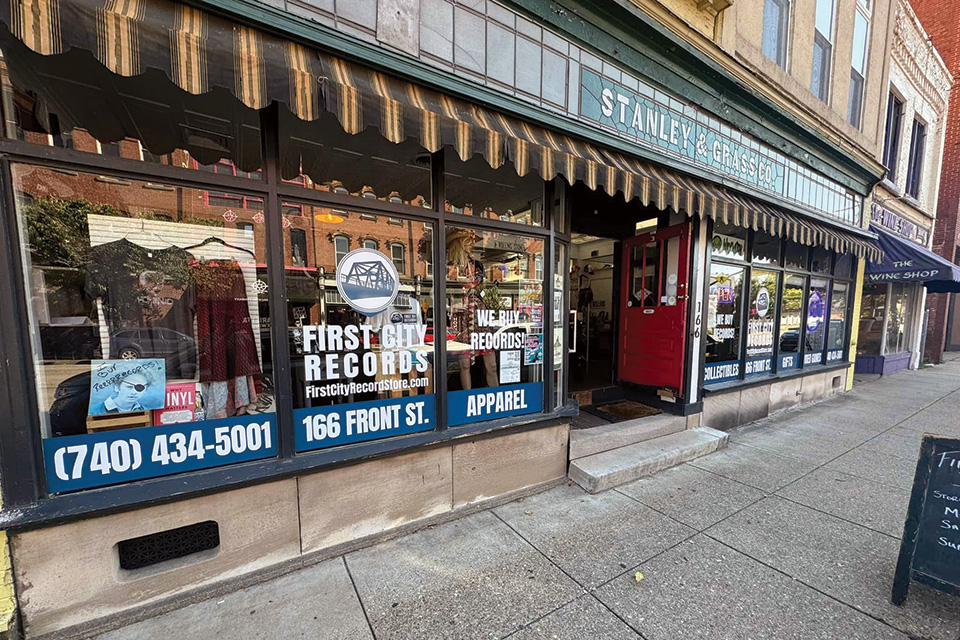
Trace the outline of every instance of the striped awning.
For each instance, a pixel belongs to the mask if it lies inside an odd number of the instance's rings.
[[[200,95],[223,89],[252,110],[277,102],[285,104],[300,120],[313,121],[326,112],[334,114],[346,132],[353,134],[372,127],[395,144],[412,138],[430,152],[449,146],[465,161],[480,154],[494,169],[510,162],[521,176],[533,171],[547,181],[559,175],[571,183],[578,181],[612,195],[620,191],[628,202],[636,198],[646,205],[722,220],[727,223],[765,231],[807,245],[816,245],[878,261],[882,256],[868,239],[738,194],[722,186],[683,175],[664,168],[411,83],[303,45],[170,0],[8,0],[0,5],[0,17],[11,34],[36,53],[48,56],[79,50],[91,53],[107,70],[126,78],[160,70],[175,85],[189,94]]]

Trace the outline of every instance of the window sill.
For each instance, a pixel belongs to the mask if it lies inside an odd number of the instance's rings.
[[[331,469],[338,467],[452,444],[458,441],[534,430],[562,424],[579,413],[579,406],[569,401],[565,406],[552,412],[518,416],[421,433],[343,446],[331,449],[300,453],[288,458],[275,458],[186,473],[42,498],[34,504],[0,511],[0,529],[30,529],[98,516],[129,509],[162,504]]]
[[[895,183],[886,177],[881,181],[881,186],[882,186],[894,194],[898,199],[903,193],[902,189]]]
[[[812,374],[847,369],[852,363],[845,360],[838,363],[818,365],[813,365],[799,369],[794,369],[774,374],[768,374],[753,376],[745,379],[704,386],[703,391],[705,396],[724,393],[735,390],[741,390]]]

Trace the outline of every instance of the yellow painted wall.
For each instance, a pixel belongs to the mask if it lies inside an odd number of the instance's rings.
[[[866,262],[863,258],[858,261],[857,279],[854,288],[854,303],[850,321],[851,323],[851,335],[848,360],[851,363],[848,369],[845,388],[848,391],[852,389],[854,380],[854,373],[857,350],[859,321],[862,299],[862,292],[864,281],[864,274]]]

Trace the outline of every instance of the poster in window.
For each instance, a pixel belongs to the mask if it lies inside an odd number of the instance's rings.
[[[122,413],[132,413],[164,408],[166,373],[165,365],[163,359],[131,359],[127,360],[93,360],[91,364],[90,395],[88,414],[92,416]]]
[[[706,356],[705,383],[717,383],[740,378],[741,373],[740,352],[740,344],[743,268],[714,263],[711,267],[706,332],[707,341]]]
[[[750,306],[748,316],[745,374],[750,376],[772,372],[774,345],[776,292],[777,277],[776,273],[754,269],[751,278]]]

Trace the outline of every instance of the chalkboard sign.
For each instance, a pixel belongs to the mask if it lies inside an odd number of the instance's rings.
[[[894,604],[901,605],[906,599],[910,582],[915,581],[949,593],[960,595],[960,440],[934,436],[924,434],[906,520],[891,598]]]

